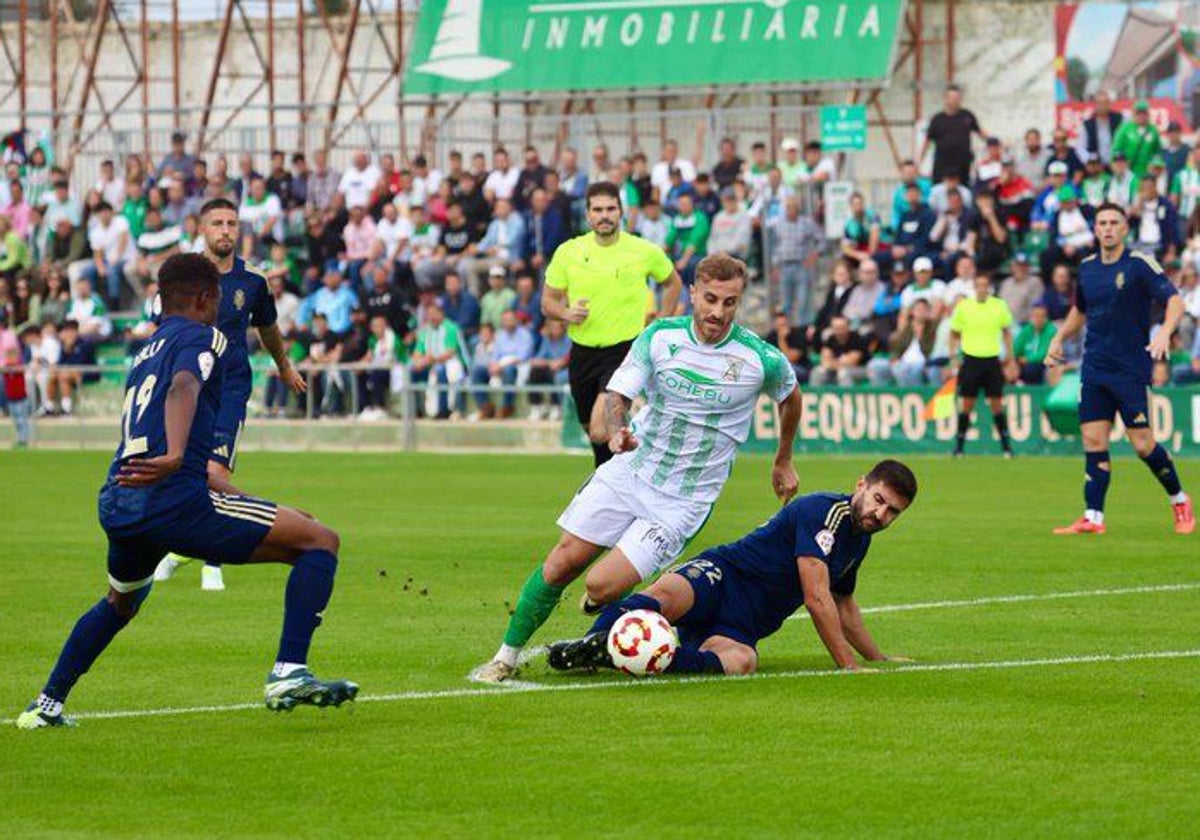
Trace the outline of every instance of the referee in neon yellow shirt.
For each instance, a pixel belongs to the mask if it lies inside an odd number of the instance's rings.
[[[1001,341],[1005,349],[1009,375],[1015,377],[1011,369],[1015,364],[1011,326],[1013,319],[1006,302],[992,294],[991,277],[981,273],[974,279],[974,296],[959,301],[951,317],[949,352],[953,366],[960,346],[963,354],[961,365],[950,369],[959,377],[957,390],[960,400],[954,457],[961,457],[979,390],[983,390],[993,416],[993,420],[1005,458],[1012,458],[1012,452],[1007,420],[1002,400],[1006,374],[1000,362]]]
[[[621,230],[622,206],[618,186],[602,181],[589,186],[586,195],[586,214],[591,231],[559,245],[546,271],[541,309],[546,317],[566,320],[572,345],[568,365],[569,383],[579,420],[588,433],[597,467],[612,457],[603,420],[603,401],[598,399],[646,323],[646,289],[649,276],[664,287],[660,317],[673,315],[682,288],[681,278],[667,254],[655,244]]]

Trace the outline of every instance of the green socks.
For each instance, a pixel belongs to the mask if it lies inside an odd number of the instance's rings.
[[[514,648],[522,648],[549,617],[557,606],[565,587],[549,585],[543,579],[542,566],[539,565],[530,576],[523,587],[514,612],[510,619],[504,639],[504,645]]]

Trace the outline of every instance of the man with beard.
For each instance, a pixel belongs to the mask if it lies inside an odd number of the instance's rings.
[[[588,432],[597,468],[611,457],[603,417],[603,400],[597,400],[645,324],[648,277],[664,287],[659,318],[673,315],[683,282],[661,247],[620,230],[622,211],[619,188],[613,183],[599,182],[590,186],[586,194],[586,214],[591,231],[560,244],[546,268],[542,310],[546,318],[565,320],[573,347],[569,367],[570,388],[580,423]]]
[[[740,444],[748,438],[760,394],[779,405],[778,446],[770,476],[773,492],[782,504],[790,500],[799,486],[792,460],[792,447],[803,404],[794,371],[783,353],[734,321],[747,281],[745,263],[720,253],[701,260],[691,292],[693,315],[657,320],[637,338],[622,364],[606,383],[603,418],[612,459],[598,468],[559,517],[560,540],[525,582],[497,655],[471,675],[477,682],[500,683],[517,673],[520,651],[556,608],[567,585],[587,571],[584,611],[592,614],[675,562],[706,521],[729,476]],[[632,399],[644,394],[647,402],[634,418],[630,418]]]
[[[648,589],[607,607],[584,638],[550,645],[548,661],[554,669],[613,667],[607,648],[608,633],[624,613],[634,610],[656,611],[679,629],[680,644],[664,673],[746,675],[757,670],[757,642],[775,633],[801,605],[805,606],[821,639],[840,670],[865,671],[854,652],[869,662],[910,660],[884,654],[866,628],[854,596],[858,572],[870,546],[873,535],[889,527],[910,506],[917,493],[917,480],[907,465],[885,459],[859,480],[852,494],[816,493],[796,498],[752,533],[733,543],[709,549],[660,578]]]
[[[201,231],[206,247],[204,255],[217,266],[220,273],[221,299],[216,327],[229,340],[218,414],[213,427],[213,450],[210,454],[207,467],[210,480],[218,487],[229,487],[252,388],[252,378],[246,334],[251,325],[257,329],[262,346],[270,353],[278,369],[280,379],[297,395],[307,390],[304,377],[293,367],[277,324],[275,304],[266,277],[235,254],[239,230],[238,209],[230,200],[219,198],[207,202],[201,210]],[[224,590],[220,566],[205,565],[202,574],[202,589]],[[161,562],[156,572],[156,580],[167,580],[183,558],[172,554]],[[162,312],[160,303],[154,311]]]

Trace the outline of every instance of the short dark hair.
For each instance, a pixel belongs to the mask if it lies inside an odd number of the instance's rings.
[[[745,263],[739,259],[723,253],[715,253],[704,257],[697,265],[694,273],[697,284],[703,280],[725,281],[735,279],[741,279],[744,289],[748,278],[748,269]]]
[[[1111,211],[1119,214],[1128,222],[1128,215],[1124,207],[1114,202],[1107,201],[1102,203],[1095,209],[1094,218],[1098,218],[1101,212]]]
[[[219,197],[208,200],[202,207],[200,214],[203,217],[216,210],[229,210],[236,213],[238,210],[237,206],[227,198]]]
[[[170,256],[161,266],[158,273],[158,281],[164,312],[175,312],[185,307],[188,299],[204,291],[219,288],[220,273],[215,263],[202,254],[180,253]]]
[[[910,503],[915,499],[918,490],[917,479],[910,468],[897,460],[886,459],[877,463],[864,478],[868,484],[883,483],[903,498]]]
[[[588,207],[592,198],[598,196],[605,196],[616,199],[619,205],[621,205],[621,197],[619,188],[615,184],[605,181],[601,181],[589,185],[585,194],[585,203]]]

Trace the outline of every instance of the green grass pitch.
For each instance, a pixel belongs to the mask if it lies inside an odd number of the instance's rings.
[[[556,537],[554,519],[588,472],[588,460],[564,456],[248,454],[236,477],[245,490],[309,509],[342,533],[338,586],[312,653],[314,671],[361,682],[361,701],[341,709],[274,715],[258,705],[277,639],[286,571],[280,567],[228,568],[226,593],[201,593],[195,565],[155,588],[141,615],[79,684],[69,708],[82,718],[76,730],[27,733],[0,727],[0,837],[741,837],[1193,837],[1200,822],[1200,537],[1176,537],[1163,492],[1137,460],[1116,461],[1106,538],[1056,539],[1048,532],[1080,512],[1081,459],[911,459],[922,485],[916,505],[876,543],[858,580],[864,608],[926,603],[921,609],[871,612],[866,621],[886,651],[914,656],[918,666],[865,675],[837,675],[807,619],[797,619],[760,647],[761,677],[683,681],[566,677],[532,666],[522,691],[474,687],[464,675],[494,652],[519,586]],[[95,494],[108,460],[104,453],[0,454],[0,675],[0,718],[12,719],[36,693],[75,618],[104,591],[104,541],[95,519]],[[766,459],[743,458],[695,549],[738,536],[773,511]],[[870,457],[799,458],[803,490],[849,488]],[[535,643],[577,634],[588,624],[576,609],[578,583]],[[1200,464],[1183,463],[1184,484],[1200,488]],[[145,716],[87,717],[115,711],[146,711]],[[148,711],[214,707],[175,715]]]

